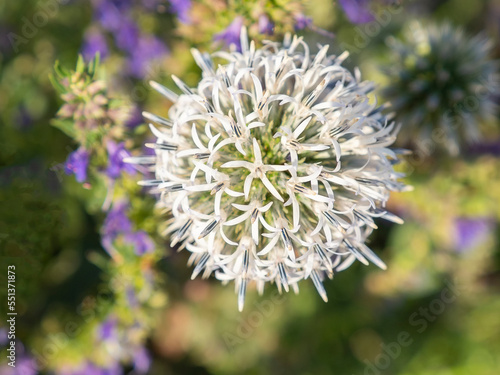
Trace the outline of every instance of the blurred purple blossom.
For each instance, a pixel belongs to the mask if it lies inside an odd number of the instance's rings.
[[[108,213],[103,225],[103,243],[107,243],[111,244],[114,239],[120,234],[126,234],[131,232],[132,228],[132,224],[127,215],[128,206],[126,202],[120,202],[116,203]]]
[[[295,15],[295,29],[297,30],[301,30],[311,26],[312,24],[312,19],[308,17],[301,13]]]
[[[130,109],[129,114],[129,118],[126,123],[126,125],[129,129],[133,129],[138,126],[144,123],[144,121],[141,108],[139,106],[135,105]]]
[[[147,233],[141,230],[136,232],[130,233],[125,236],[125,239],[128,244],[134,245],[135,253],[138,255],[142,255],[146,253],[152,252],[154,249],[154,243]]]
[[[358,24],[367,23],[373,21],[374,19],[373,15],[370,10],[371,0],[339,0],[339,2],[349,20],[354,23]]]
[[[132,7],[135,3],[129,0],[124,1],[112,0],[94,0],[94,19],[104,29],[112,33],[117,47],[126,53],[129,73],[136,78],[144,78],[148,72],[148,68],[152,62],[165,56],[169,51],[165,44],[153,35],[143,34],[141,30],[133,18]],[[156,9],[158,4],[162,0],[150,0],[146,3],[139,3],[141,7],[141,11],[150,11]]]
[[[142,0],[141,3],[147,10],[152,11],[158,11],[158,6],[165,3],[167,1],[165,0]]]
[[[259,33],[267,35],[272,35],[274,31],[274,25],[266,14],[261,14],[259,17],[258,21]]]
[[[6,345],[9,341],[8,336],[8,332],[6,328],[5,327],[1,327],[0,330],[0,346]]]
[[[488,236],[492,229],[492,220],[484,217],[479,217],[475,218],[457,218],[455,221],[455,245],[458,252],[463,252],[474,248],[482,243]]]
[[[16,358],[16,368],[11,367],[6,364],[0,365],[0,374],[5,375],[36,375],[38,374],[36,362],[31,358],[25,355],[21,355]]]
[[[98,23],[99,23],[106,29],[110,31],[114,31],[118,29],[123,21],[123,14],[129,11],[131,6],[131,2],[127,0],[93,0],[94,8],[94,16]]]
[[[57,375],[123,375],[124,373],[119,363],[114,362],[104,368],[103,367],[99,367],[90,361],[86,361],[86,362],[79,365],[78,367],[70,369],[65,369],[57,372]]]
[[[233,21],[226,29],[219,33],[214,36],[214,41],[222,41],[228,46],[235,45],[238,51],[241,51],[240,37],[241,29],[244,23],[244,18],[241,16],[237,16]]]
[[[162,59],[168,52],[168,50],[164,44],[156,37],[152,35],[140,36],[137,44],[131,53],[131,57],[129,61],[129,66],[131,74],[138,78],[145,78],[148,74],[148,69],[153,61]]]
[[[90,154],[83,148],[81,147],[75,151],[70,153],[65,163],[65,173],[69,175],[70,174],[74,174],[78,182],[82,183],[86,181],[87,177],[87,172],[89,161]]]
[[[104,59],[109,55],[109,51],[105,36],[101,32],[94,30],[92,30],[85,33],[84,41],[81,52],[86,61],[91,61],[98,52],[100,55],[100,59]]]
[[[98,328],[98,336],[99,340],[106,340],[115,339],[117,331],[116,328],[117,323],[116,319],[112,317],[108,317],[104,322],[102,322]]]
[[[170,8],[172,12],[176,15],[180,22],[185,23],[190,23],[190,17],[189,13],[192,5],[191,0],[170,0]]]
[[[109,159],[108,167],[106,173],[110,178],[115,179],[120,177],[122,170],[132,175],[136,173],[135,168],[130,164],[124,162],[123,159],[131,155],[125,149],[123,142],[117,143],[111,140],[107,142],[106,146],[108,153],[108,161]]]
[[[25,105],[21,105],[18,107],[18,111],[15,117],[15,122],[18,127],[22,130],[27,130],[31,128],[33,126],[34,122],[28,110]]]
[[[115,240],[119,235],[123,235],[126,243],[134,246],[135,253],[139,256],[153,251],[155,247],[154,243],[150,236],[143,230],[133,231],[133,225],[127,214],[128,204],[124,201],[115,204],[109,212],[102,227],[102,244],[106,250],[110,251]],[[112,321],[107,325],[102,325],[103,332],[109,332],[112,326]]]
[[[479,155],[490,154],[496,156],[500,156],[500,140],[496,140],[490,141],[486,141],[479,143],[474,144],[469,146],[469,151],[473,154]]]
[[[34,375],[38,374],[38,367],[36,362],[26,351],[24,346],[21,342],[16,340],[16,360],[15,367],[11,367],[6,363],[0,364],[0,374],[5,375]],[[5,338],[7,338],[6,333],[5,329]]]

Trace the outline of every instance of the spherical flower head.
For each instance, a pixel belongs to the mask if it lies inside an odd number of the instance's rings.
[[[402,133],[401,142],[414,143],[418,140],[416,146],[423,146],[425,151],[429,151],[427,145],[437,148],[442,145],[452,154],[458,154],[460,143],[467,143],[478,140],[480,134],[478,126],[480,122],[493,114],[495,110],[493,95],[498,89],[497,63],[488,58],[492,45],[490,40],[481,35],[469,37],[460,29],[454,28],[450,24],[436,25],[425,25],[415,22],[410,24],[402,41],[388,40],[396,58],[385,71],[388,77],[388,86],[382,91],[385,98],[390,101],[396,114],[396,119],[406,128]]]
[[[192,252],[190,263],[195,265],[193,278],[200,274],[207,278],[212,273],[222,282],[235,281],[240,311],[243,307],[247,285],[254,281],[261,293],[266,282],[275,283],[280,291],[298,290],[298,281],[310,278],[323,299],[327,299],[322,280],[346,268],[356,260],[368,265],[368,260],[385,269],[384,264],[364,243],[376,225],[373,218],[380,217],[399,222],[398,218],[383,209],[391,191],[404,188],[392,166],[397,160],[396,153],[387,147],[395,140],[396,127],[381,115],[380,110],[367,96],[374,86],[368,82],[362,82],[358,70],[354,75],[341,65],[347,54],[336,56],[327,55],[328,46],[323,46],[315,56],[310,54],[308,45],[300,38],[287,36],[283,44],[266,41],[260,50],[248,43],[245,29],[241,29],[241,52],[215,53],[214,57],[225,59],[228,63],[215,67],[209,56],[193,49],[194,58],[204,74],[197,87],[191,88],[174,76],[174,80],[182,93],[178,95],[153,81],[152,86],[174,103],[167,118],[144,112],[145,117],[160,126],[150,125],[157,139],[156,143],[146,145],[156,150],[156,161],[146,158],[141,160],[155,163],[156,179],[141,182],[161,193],[159,204],[171,212],[167,230],[172,245]]]

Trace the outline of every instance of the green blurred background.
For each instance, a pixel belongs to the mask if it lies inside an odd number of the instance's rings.
[[[100,229],[105,215],[99,209],[103,198],[98,183],[87,189],[64,173],[64,160],[77,147],[70,138],[50,124],[62,102],[49,80],[55,62],[72,69],[91,31],[99,27],[94,15],[95,3],[81,0],[56,1],[26,0],[0,3],[0,260],[0,327],[6,325],[6,303],[7,265],[16,264],[17,338],[24,343],[26,357],[37,363],[35,373],[73,373],[67,368],[90,359],[106,368],[108,357],[119,358],[125,373],[141,373],[131,357],[114,355],[122,339],[114,346],[98,346],[93,332],[112,312],[122,322],[137,315],[148,322],[136,332],[131,325],[124,334],[148,349],[149,374],[457,374],[494,375],[500,373],[500,260],[498,223],[500,218],[500,139],[498,135],[498,119],[481,125],[486,138],[477,145],[464,148],[456,158],[437,151],[424,157],[408,157],[401,169],[408,174],[405,182],[415,188],[412,192],[394,194],[388,207],[406,220],[402,226],[379,222],[379,230],[372,235],[370,245],[388,265],[387,272],[357,264],[324,284],[330,300],[325,304],[306,281],[298,294],[278,295],[271,286],[261,298],[254,290],[249,291],[244,312],[238,313],[233,288],[212,279],[191,281],[186,253],[173,253],[157,233],[160,227],[151,196],[136,194],[131,202],[135,222],[157,239],[157,256],[131,264],[112,265],[101,244]],[[385,21],[361,25],[351,24],[331,0],[310,0],[304,6],[316,26],[335,34],[335,39],[309,29],[302,32],[311,43],[330,43],[334,51],[352,49],[347,67],[359,66],[364,76],[382,86],[387,83],[379,68],[392,64],[385,38],[399,35],[402,27],[415,18],[438,21],[448,20],[473,34],[484,32],[495,42],[492,58],[499,58],[500,2],[489,0],[408,1]],[[168,11],[168,3],[160,0],[134,4],[130,16],[139,29],[162,40],[164,53],[154,57],[156,69],[137,74],[127,68],[131,58],[109,32],[104,32],[108,50],[100,71],[112,94],[149,111],[165,114],[166,104],[150,92],[144,80],[153,79],[171,84],[167,77],[174,73],[192,85],[201,74],[188,53],[192,45],[211,50],[211,37],[197,35]],[[146,271],[154,273],[152,290],[139,308],[121,300],[113,279],[131,277],[131,284],[138,286]],[[88,304],[96,304],[95,318],[87,319],[81,309]],[[46,21],[35,27],[37,14],[50,3]],[[222,30],[224,20],[204,18],[213,30]],[[132,133],[141,140],[147,137],[145,125],[138,125]],[[69,321],[81,328],[74,334],[64,333]],[[203,19],[204,7],[195,8],[194,13]],[[368,38],[366,26],[377,30]],[[6,361],[3,348],[0,364]],[[5,364],[0,370],[10,374]]]

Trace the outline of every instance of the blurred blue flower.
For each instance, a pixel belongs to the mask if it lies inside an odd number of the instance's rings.
[[[19,104],[18,110],[15,117],[15,123],[19,128],[21,130],[27,130],[31,128],[34,124],[34,123],[33,119],[25,105],[21,104],[20,106]]]
[[[244,18],[241,16],[237,16],[233,21],[226,29],[219,33],[214,36],[214,41],[223,41],[228,47],[234,44],[239,52],[241,50],[240,37],[241,29],[244,23]]]
[[[8,332],[6,328],[4,327],[0,327],[0,346],[6,345],[9,341],[8,336]]]
[[[180,22],[185,23],[190,23],[190,18],[189,13],[192,5],[191,0],[170,0],[170,8],[172,12],[176,15]]]
[[[114,31],[118,29],[123,21],[123,14],[129,11],[132,5],[130,0],[94,0],[94,16],[97,22],[98,22],[106,29],[110,31]]]
[[[86,32],[84,37],[84,41],[81,52],[86,61],[91,61],[98,52],[101,59],[105,59],[109,55],[109,51],[105,36],[100,32],[96,30],[91,30]]]
[[[471,145],[469,148],[469,152],[473,154],[480,155],[488,154],[496,156],[500,156],[500,140],[496,139],[498,140],[489,141],[485,141]]]
[[[15,367],[11,367],[6,363],[0,364],[0,374],[5,375],[34,375],[38,374],[37,365],[36,361],[29,355],[27,353],[24,346],[21,342],[16,340],[16,356]],[[4,331],[6,340],[7,338],[7,331],[2,329],[2,336]]]
[[[132,175],[136,173],[135,168],[130,164],[123,162],[124,158],[131,156],[125,149],[123,142],[117,143],[113,141],[108,141],[106,145],[109,160],[108,167],[106,170],[106,174],[113,179],[120,177],[122,170]]]
[[[156,37],[152,35],[148,35],[146,36],[141,36],[138,40],[138,42],[134,49],[131,53],[131,57],[129,61],[129,66],[131,74],[138,78],[145,78],[148,74],[148,70],[153,61],[163,58],[168,52],[168,50],[164,44]]]
[[[133,129],[138,126],[144,123],[144,119],[142,115],[142,111],[140,107],[136,105],[130,109],[129,114],[129,118],[126,123],[126,125],[129,129]],[[154,156],[154,151],[153,154]]]
[[[138,255],[142,255],[146,253],[152,252],[154,249],[154,243],[147,233],[141,230],[133,233],[128,233],[125,237],[126,242],[134,246],[135,252]]]
[[[83,148],[81,147],[75,151],[70,153],[65,163],[65,173],[69,175],[70,174],[74,174],[78,182],[82,183],[86,181],[87,177],[87,172],[89,161],[90,154]]]
[[[103,234],[103,242],[108,242],[111,244],[114,239],[120,234],[126,234],[131,232],[132,228],[132,224],[130,220],[127,215],[128,204],[125,202],[120,202],[114,204],[111,210],[109,211],[102,228]]]
[[[301,30],[311,26],[312,24],[312,19],[309,17],[308,17],[301,13],[295,15],[295,29],[297,30]]]
[[[169,51],[165,44],[153,35],[143,34],[139,26],[134,20],[132,11],[136,9],[130,0],[123,1],[113,0],[94,0],[94,19],[103,28],[112,33],[117,47],[126,53],[128,68],[128,74],[141,79],[146,77],[148,73],[148,68],[152,62],[165,56]],[[162,0],[151,0],[146,3],[139,2],[142,11],[149,12],[157,8],[158,3]],[[189,2],[177,1],[175,9],[182,10],[180,17],[184,20],[186,20]],[[90,44],[90,51],[94,45]],[[100,40],[95,40],[96,45]]]
[[[266,14],[261,14],[259,17],[258,21],[259,33],[267,35],[272,35],[274,31],[274,25]]]
[[[132,54],[135,50],[139,41],[139,29],[137,25],[133,21],[133,20],[127,17],[123,17],[122,21],[117,29],[114,30],[114,34],[117,46],[121,49],[126,51]]]
[[[455,244],[457,252],[463,252],[474,248],[482,243],[488,236],[492,230],[492,222],[489,218],[481,217],[476,218],[457,218],[455,221]]]
[[[133,231],[133,225],[127,214],[128,204],[124,201],[114,204],[111,210],[109,211],[102,228],[102,243],[105,249],[109,251],[111,250],[113,242],[119,235],[123,235],[126,243],[134,246],[135,253],[138,255],[142,255],[153,251],[155,247],[154,243],[150,236],[143,230]],[[107,325],[103,325],[101,328],[103,329],[102,333],[109,332],[112,326],[112,321]]]
[[[343,9],[346,15],[351,22],[358,24],[370,22],[374,20],[373,14],[370,11],[371,0],[338,0]]]
[[[105,367],[100,367],[93,363],[88,361],[75,368],[58,371],[57,375],[122,375],[125,373],[118,362],[114,362]]]

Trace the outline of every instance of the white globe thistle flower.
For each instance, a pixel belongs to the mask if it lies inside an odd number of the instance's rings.
[[[167,231],[172,245],[192,252],[189,263],[194,265],[193,278],[200,274],[204,277],[211,275],[224,282],[234,281],[238,296],[238,307],[242,309],[248,284],[254,281],[260,293],[267,282],[275,283],[280,291],[298,290],[299,280],[311,279],[323,299],[328,300],[321,281],[350,266],[356,259],[366,265],[369,261],[384,269],[385,265],[364,243],[376,225],[373,219],[380,217],[397,222],[402,221],[384,209],[389,193],[404,188],[392,166],[398,161],[395,151],[388,148],[395,141],[396,127],[380,114],[381,109],[366,96],[374,88],[370,82],[361,82],[359,70],[354,75],[340,65],[347,55],[327,56],[328,46],[323,46],[314,57],[310,54],[308,45],[299,37],[286,37],[284,43],[265,42],[261,49],[256,49],[253,41],[249,46],[244,29],[241,42],[242,52],[216,52],[213,57],[227,62],[216,67],[209,56],[193,49],[193,55],[204,75],[196,88],[190,88],[174,76],[174,81],[182,93],[178,95],[155,82],[151,85],[173,103],[167,119],[148,113],[143,115],[153,122],[150,126],[158,142],[147,146],[156,149],[156,157],[143,157],[131,161],[154,164],[157,180],[141,182],[161,193],[159,203],[171,213]]]

